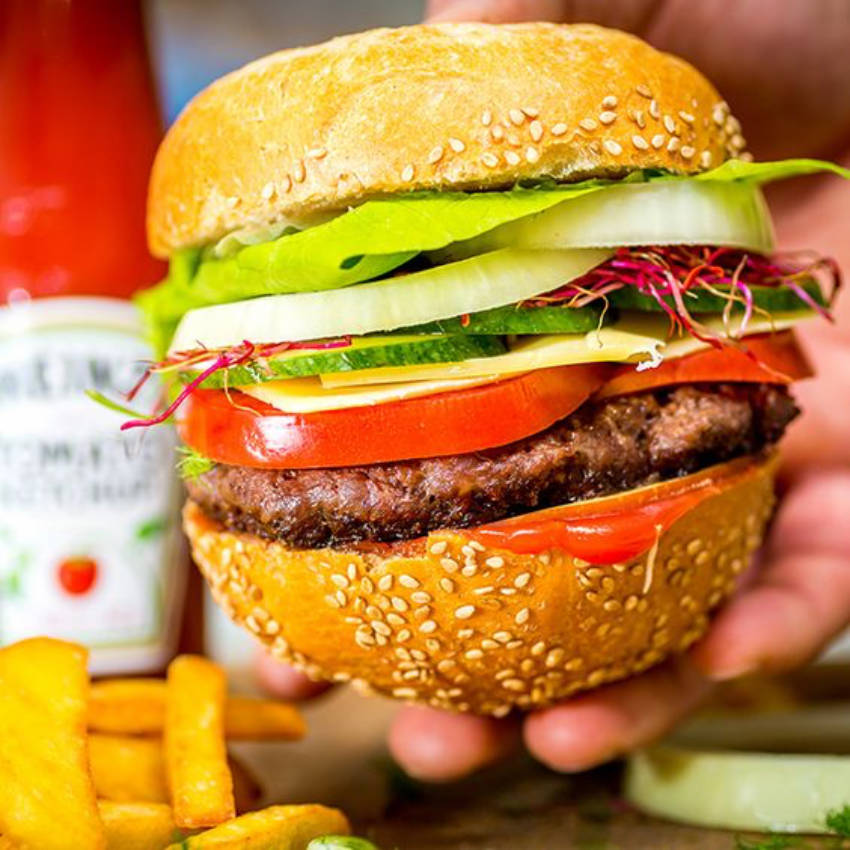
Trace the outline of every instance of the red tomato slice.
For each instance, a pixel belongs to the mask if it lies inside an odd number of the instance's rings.
[[[537,554],[556,548],[594,564],[609,564],[628,561],[650,550],[660,536],[678,519],[705,499],[730,487],[759,472],[763,464],[750,458],[741,458],[680,479],[625,492],[621,494],[548,509],[503,520],[461,533],[487,546],[523,554]],[[776,456],[769,463],[777,463]]]
[[[610,375],[610,367],[600,364],[541,369],[491,384],[451,392],[379,405],[307,414],[287,414],[241,393],[230,392],[234,405],[223,390],[199,390],[188,396],[177,426],[184,442],[212,460],[226,464],[262,468],[298,468],[347,466],[467,453],[507,444],[541,431],[578,408]]]
[[[633,393],[672,384],[725,381],[730,382],[788,383],[814,375],[812,369],[791,330],[772,334],[758,335],[744,339],[747,351],[728,346],[721,349],[709,348],[684,357],[667,360],[656,368],[639,371],[632,365],[619,366],[611,379],[602,386],[596,395],[597,398]]]

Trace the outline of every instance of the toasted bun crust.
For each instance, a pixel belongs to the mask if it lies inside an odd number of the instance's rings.
[[[515,707],[526,709],[544,706],[577,692],[634,674],[691,645],[704,633],[710,611],[732,592],[751,552],[760,545],[764,527],[773,505],[773,458],[753,463],[718,494],[706,498],[663,533],[655,550],[627,563],[594,566],[556,550],[535,556],[485,548],[454,532],[433,532],[424,543],[392,545],[385,556],[327,549],[301,551],[244,534],[231,533],[207,517],[195,503],[188,501],[183,518],[195,559],[211,586],[214,596],[231,618],[253,632],[276,656],[298,665],[311,676],[353,682],[362,688],[444,709],[502,716]]]
[[[218,80],[192,101],[165,137],[153,168],[148,209],[149,243],[154,254],[164,257],[183,247],[214,242],[232,230],[339,209],[378,195],[420,189],[460,190],[504,187],[523,179],[575,180],[590,176],[615,177],[643,167],[689,173],[704,170],[744,150],[740,127],[712,85],[690,65],[622,32],[588,25],[446,23],[371,31],[339,38],[320,45],[274,53]]]

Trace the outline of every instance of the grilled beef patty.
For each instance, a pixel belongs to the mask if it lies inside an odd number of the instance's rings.
[[[219,465],[188,485],[190,495],[207,514],[231,529],[281,541],[298,548],[351,545],[360,541],[387,542],[414,538],[440,528],[474,526],[531,511],[618,492],[692,473],[716,463],[756,452],[778,440],[798,411],[786,388],[763,384],[701,384],[665,388],[588,403],[547,430],[504,447],[468,454],[334,469],[268,470]]]

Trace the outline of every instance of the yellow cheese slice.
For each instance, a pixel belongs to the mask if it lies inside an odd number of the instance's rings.
[[[670,326],[667,317],[659,313],[635,313],[626,314],[618,323],[585,334],[529,336],[519,338],[508,353],[485,358],[475,358],[451,364],[421,364],[408,366],[390,367],[322,375],[321,380],[324,388],[336,390],[352,386],[479,377],[485,374],[507,375],[548,367],[596,362],[637,362],[644,368],[650,368],[668,358],[684,356],[704,348],[709,344],[688,334],[668,340]],[[785,329],[812,315],[811,311],[802,310],[776,314],[770,319],[758,316],[752,318],[747,327],[747,335]],[[714,317],[704,323],[711,331],[725,333],[721,317]],[[729,332],[736,334],[741,320],[733,319]]]
[[[324,387],[318,377],[297,378],[274,381],[238,388],[243,392],[284,412],[293,413],[310,413],[374,405],[471,387],[493,382],[501,378],[497,374],[477,377],[451,380],[400,382],[373,386],[358,386],[329,390]]]

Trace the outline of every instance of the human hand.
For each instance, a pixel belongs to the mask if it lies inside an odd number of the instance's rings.
[[[397,760],[414,776],[435,781],[454,779],[498,759],[522,739],[535,756],[555,769],[570,771],[588,768],[656,738],[700,703],[715,682],[758,671],[781,671],[807,662],[850,621],[850,539],[845,522],[850,508],[850,299],[838,307],[836,325],[813,324],[799,332],[819,376],[794,388],[804,414],[791,428],[784,444],[783,497],[757,572],[749,577],[749,585],[718,615],[707,637],[687,656],[673,659],[641,676],[591,692],[518,720],[494,720],[413,707],[401,710],[390,733],[390,746]],[[850,21],[842,4],[796,0],[783,4],[781,16],[768,0],[749,0],[733,5],[685,0],[618,2],[613,0],[433,0],[428,4],[432,20],[525,20],[590,21],[635,32],[657,46],[688,58],[714,81],[741,120],[756,159],[822,155],[850,165],[850,65],[846,61],[846,45],[850,43]],[[834,178],[781,185],[771,198],[781,248],[807,248],[835,258],[850,270],[850,241],[847,230],[850,189]],[[265,664],[265,680],[276,692],[291,695],[305,687],[302,679]]]

